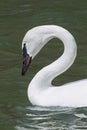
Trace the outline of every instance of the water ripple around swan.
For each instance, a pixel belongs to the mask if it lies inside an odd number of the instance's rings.
[[[83,129],[87,129],[87,108],[72,108],[56,107],[55,108],[49,107],[42,107],[32,106],[28,106],[30,107],[22,108],[21,110],[26,114],[22,117],[24,118],[18,119],[18,125],[14,128],[17,130],[29,130],[27,129],[36,130],[34,129],[43,130],[72,130]],[[18,109],[20,110],[20,108]]]

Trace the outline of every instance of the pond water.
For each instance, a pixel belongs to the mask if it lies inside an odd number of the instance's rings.
[[[74,63],[70,69],[66,72],[58,77],[53,81],[53,84],[58,85],[77,80],[87,78],[87,1],[85,0],[42,0],[8,0],[10,1],[5,0],[1,0],[0,3],[0,129],[3,130],[60,130],[78,130],[87,129],[87,108],[72,108],[54,107],[46,108],[36,106],[32,106],[28,100],[27,95],[27,87],[29,83],[36,73],[45,65],[50,63],[54,60],[56,56],[60,56],[63,51],[63,47],[60,41],[54,39],[49,42],[35,58],[25,76],[21,76],[22,59],[21,44],[22,40],[26,32],[33,27],[41,25],[52,24],[58,25],[63,27],[70,31],[74,36],[76,40],[78,48],[78,54],[76,59]],[[60,44],[55,44],[58,43]]]

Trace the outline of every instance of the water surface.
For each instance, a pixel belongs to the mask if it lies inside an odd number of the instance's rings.
[[[44,108],[40,107],[32,106],[28,100],[27,95],[27,87],[29,83],[33,77],[38,71],[40,69],[47,64],[50,63],[63,53],[63,46],[59,40],[55,39],[51,40],[48,45],[46,45],[34,60],[31,65],[29,70],[23,78],[21,75],[21,66],[22,61],[21,50],[21,43],[26,31],[36,26],[48,24],[55,24],[63,27],[70,31],[74,36],[76,40],[78,48],[78,54],[74,64],[69,70],[60,76],[56,78],[53,82],[53,84],[58,85],[77,80],[87,78],[87,1],[85,0],[47,0],[18,0],[11,0],[7,1],[5,0],[1,0],[0,3],[0,129],[3,130],[29,130],[27,129],[33,130],[37,129],[44,130],[68,130],[87,129],[87,108],[63,108],[59,107],[53,108]]]

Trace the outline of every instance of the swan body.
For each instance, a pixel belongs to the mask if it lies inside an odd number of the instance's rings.
[[[73,63],[75,59],[77,52],[77,48],[75,40],[71,33],[69,32],[65,29],[59,26],[53,25],[42,25],[44,26],[39,26],[32,29],[27,32],[23,40],[22,45],[22,49],[25,42],[26,44],[27,52],[29,56],[33,59],[36,55],[46,43],[50,40],[54,38],[58,38],[59,39],[63,42],[64,46],[64,51],[62,55],[62,56],[52,63],[41,69],[35,76],[30,83],[28,87],[28,97],[30,101],[33,105],[48,106],[56,106],[75,107],[82,107],[87,106],[87,79],[82,80],[65,84],[61,86],[53,86],[51,83],[54,78],[67,70]]]

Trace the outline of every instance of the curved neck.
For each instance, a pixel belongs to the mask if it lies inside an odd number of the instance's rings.
[[[45,28],[46,34],[47,35],[43,35],[43,40],[44,38],[43,43],[44,45],[51,39],[56,37],[57,38],[61,40],[63,42],[64,46],[64,51],[63,55],[51,64],[45,67],[37,73],[35,77],[33,78],[32,83],[33,81],[37,81],[36,83],[38,87],[41,86],[39,87],[45,86],[43,87],[47,86],[46,87],[51,85],[52,80],[57,76],[64,72],[65,71],[71,66],[74,61],[75,57],[76,57],[77,49],[76,43],[73,37],[68,31],[61,27],[55,26],[53,26],[49,25],[51,26],[49,31],[49,29],[46,30]]]

